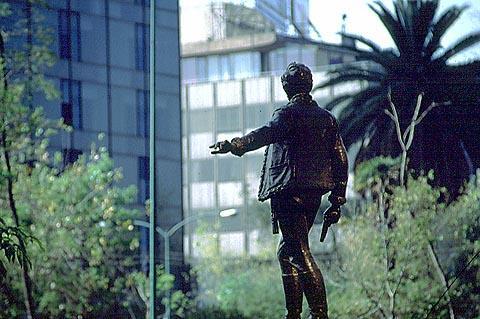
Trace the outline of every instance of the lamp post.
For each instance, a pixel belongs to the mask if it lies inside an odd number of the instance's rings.
[[[168,276],[171,273],[170,268],[170,237],[178,230],[187,224],[195,220],[206,217],[218,215],[214,212],[206,214],[190,216],[182,220],[168,229],[169,230],[165,230],[157,226],[154,230],[163,237],[164,241],[164,260],[165,272]],[[237,214],[237,210],[232,208],[220,211],[219,214],[220,217],[224,218],[233,216]],[[164,319],[170,319],[170,288],[167,291],[167,298],[168,302],[165,306],[165,310]],[[140,220],[134,220],[134,225],[143,227],[150,228],[150,224],[148,222]],[[155,309],[151,308],[151,313],[153,313]],[[151,293],[150,296],[154,296]]]
[[[155,134],[156,128],[156,118],[155,109],[156,105],[155,92],[156,83],[155,79],[156,49],[155,41],[156,19],[156,13],[155,6],[156,0],[150,0],[150,18],[149,57],[149,114],[150,118],[149,121],[150,125],[149,136],[149,183],[150,213],[149,223],[152,225],[149,232],[149,240],[150,244],[149,251],[149,267],[150,297],[149,304],[150,310],[149,319],[156,319],[155,306],[156,295],[155,256],[155,252],[154,245],[156,237],[153,227],[156,223],[156,200],[155,196],[156,190],[155,184],[156,178],[156,150],[155,146],[156,142]]]

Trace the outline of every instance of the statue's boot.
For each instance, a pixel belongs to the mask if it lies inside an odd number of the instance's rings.
[[[282,274],[282,279],[285,297],[286,309],[285,319],[300,319],[302,310],[302,300],[303,296],[302,289],[299,276],[297,271],[293,269],[292,273]]]
[[[323,277],[309,250],[302,250],[306,263],[306,268],[304,272],[300,273],[300,280],[303,291],[305,294],[310,310],[310,314],[309,319],[328,319],[328,312],[326,294]]]

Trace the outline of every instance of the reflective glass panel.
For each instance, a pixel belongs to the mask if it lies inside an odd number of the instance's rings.
[[[245,99],[247,104],[262,103],[266,103],[270,101],[270,78],[257,78],[253,79],[245,79]]]
[[[222,182],[218,184],[218,195],[219,205],[222,207],[228,207],[239,206],[243,204],[242,183],[240,182]]]
[[[208,108],[213,106],[213,87],[211,83],[207,83],[203,84],[193,84],[189,86],[188,96],[188,100],[190,109]]]
[[[239,105],[241,104],[241,81],[228,81],[224,82],[217,82],[217,105],[220,107],[224,106]]]
[[[200,182],[198,183],[192,183],[190,186],[191,204],[193,209],[204,208],[209,208],[214,207],[214,182]]]
[[[190,135],[190,159],[197,159],[208,158],[211,156],[209,146],[213,144],[212,133],[198,133]]]

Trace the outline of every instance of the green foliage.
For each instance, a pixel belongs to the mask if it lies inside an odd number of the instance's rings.
[[[457,318],[476,318],[480,312],[478,286],[480,275],[480,259],[475,259],[462,274],[462,269],[473,256],[480,251],[478,240],[480,232],[480,175],[474,183],[466,185],[462,194],[448,205],[440,200],[445,197],[445,189],[432,187],[433,173],[415,178],[410,176],[405,187],[398,186],[398,159],[386,158],[375,158],[358,166],[356,180],[358,187],[365,195],[354,212],[342,218],[339,225],[335,226],[337,234],[330,260],[318,262],[325,279],[329,304],[329,315],[333,318],[388,318],[394,315],[398,318],[424,318],[438,300],[445,289],[429,249],[430,245],[437,256],[448,283],[452,283],[456,276],[460,275],[449,290],[449,296]],[[201,318],[201,311],[208,312],[211,318],[225,316],[230,311],[237,311],[241,318],[264,318],[281,317],[284,305],[280,274],[274,254],[274,242],[267,240],[273,236],[266,232],[261,241],[266,245],[260,259],[246,256],[234,259],[227,256],[220,257],[214,236],[206,236],[200,249],[203,255],[196,269],[199,286],[197,318]],[[429,318],[448,318],[447,299],[442,298]]]
[[[170,274],[166,274],[162,266],[157,266],[156,272],[157,276],[157,295],[165,306],[169,302],[171,309],[171,314],[183,318],[187,309],[190,307],[190,299],[188,295],[181,291],[173,290],[174,279],[174,276]],[[137,294],[145,306],[145,308],[149,306],[148,299],[149,301],[149,284],[150,282],[145,274],[137,271],[133,271],[123,278],[118,278],[123,281],[125,288],[136,292],[136,295],[126,294],[124,296],[123,304],[126,308],[140,300],[136,299]],[[169,299],[166,297],[169,290],[172,290],[171,294]],[[160,309],[157,309],[157,313],[161,313]],[[159,304],[157,302],[157,308],[159,308]]]
[[[37,36],[39,40],[34,43],[17,46],[8,44],[17,38],[25,36],[28,31],[24,28],[27,23],[26,19],[18,18],[11,30],[0,29],[0,130],[1,134],[0,139],[1,144],[0,187],[1,191],[0,200],[0,236],[2,243],[0,247],[9,262],[16,260],[24,267],[29,267],[29,258],[25,248],[29,242],[34,241],[34,237],[30,235],[17,215],[15,207],[15,198],[10,196],[12,186],[15,182],[17,165],[23,164],[24,168],[36,161],[41,161],[47,145],[46,138],[52,134],[55,130],[62,127],[59,121],[49,121],[44,118],[42,110],[38,108],[26,107],[23,102],[27,100],[31,102],[30,96],[37,90],[52,98],[55,94],[52,85],[45,81],[41,71],[43,67],[51,65],[53,56],[46,48],[49,43],[47,34],[44,28],[36,23],[40,19],[32,10],[31,14],[32,36]],[[8,3],[1,3],[0,8],[0,16],[5,17],[14,15]],[[5,268],[1,259],[0,258],[0,268]]]
[[[196,309],[187,314],[187,319],[246,319],[239,311],[235,310],[222,310],[216,307],[209,306],[200,309]]]
[[[118,187],[122,177],[121,170],[115,168],[104,147],[92,145],[90,154],[83,155],[73,164],[66,164],[60,153],[51,154],[48,139],[59,131],[71,130],[59,120],[46,120],[42,107],[33,105],[33,94],[39,91],[49,99],[58,96],[51,83],[44,80],[43,69],[53,64],[53,55],[48,48],[51,33],[44,27],[36,5],[17,13],[7,4],[0,4],[0,15],[10,15],[15,22],[10,30],[0,29],[1,51],[0,72],[0,181],[0,318],[18,318],[33,314],[45,318],[119,318],[144,316],[146,312],[145,295],[147,280],[139,271],[139,234],[133,223],[133,219],[142,215],[131,207],[136,197],[136,187]],[[181,315],[187,306],[186,295],[174,290],[169,301],[176,313]],[[158,271],[159,297],[173,286],[173,277]],[[30,311],[25,309],[25,290],[31,296]],[[41,1],[26,1],[40,6]],[[32,42],[25,41],[31,35]]]
[[[424,318],[438,299],[445,289],[441,281],[429,248],[431,244],[439,259],[442,269],[449,270],[445,273],[448,282],[452,282],[466,263],[480,248],[476,240],[480,231],[479,183],[468,185],[461,196],[455,201],[448,205],[441,202],[442,194],[445,190],[431,187],[431,177],[408,178],[407,187],[391,186],[391,193],[377,194],[371,202],[350,219],[344,219],[339,226],[341,237],[337,243],[336,252],[338,258],[327,272],[327,287],[329,291],[330,313],[333,318],[382,318],[394,315],[399,318]],[[480,275],[479,260],[474,260],[468,273],[464,273],[450,289],[449,294],[457,314],[470,318],[479,313],[476,279]],[[448,318],[447,299],[442,299],[430,318]],[[375,159],[370,163],[365,163],[362,168],[370,167],[373,171],[371,177],[379,183],[386,182],[375,171],[378,165],[386,159]],[[372,190],[381,190],[373,183],[368,183]]]
[[[284,311],[283,293],[281,281],[281,273],[276,260],[274,238],[270,232],[262,231],[259,240],[261,249],[256,256],[249,256],[235,257],[219,253],[215,235],[207,235],[213,230],[206,227],[200,230],[202,237],[202,244],[197,248],[202,257],[195,266],[194,273],[199,285],[196,301],[199,309],[195,313],[202,311],[216,317],[223,315],[227,318],[265,318],[280,317]],[[191,318],[204,318],[199,315]]]
[[[398,173],[400,161],[399,158],[395,158],[379,156],[372,159],[368,161],[363,162],[358,165],[355,170],[354,187],[356,191],[362,192],[377,185],[381,182],[389,181],[387,180],[392,179],[398,178]]]

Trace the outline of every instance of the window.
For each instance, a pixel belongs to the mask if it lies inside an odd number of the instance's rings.
[[[67,10],[60,10],[58,14],[59,55],[60,59],[65,59],[77,61],[80,61],[81,57],[81,47],[80,24],[80,18],[79,13]]]
[[[61,111],[62,116],[64,120],[65,124],[69,125],[77,129],[82,129],[83,127],[82,105],[81,92],[81,82],[79,81],[67,79],[61,79],[60,88],[62,96]]]
[[[316,66],[315,59],[316,55],[316,51],[315,47],[306,46],[308,47],[303,47],[301,50],[301,62],[310,67],[312,67],[311,68]]]
[[[64,149],[62,150],[63,156],[63,160],[64,166],[66,166],[73,163],[78,160],[79,156],[83,154],[84,153],[80,150],[72,148],[68,149]]]
[[[242,182],[223,182],[218,184],[218,189],[219,205],[222,207],[229,207],[238,206],[242,205],[243,201]]]
[[[231,69],[230,59],[228,55],[224,55],[219,57],[220,67],[221,71],[221,77],[223,80],[230,79],[232,78],[232,74]]]
[[[343,63],[343,56],[339,55],[340,56],[331,56],[329,59],[329,64],[339,64]]]
[[[203,80],[207,79],[207,61],[205,57],[197,57],[196,60],[196,76],[198,80]]]
[[[211,156],[209,146],[213,144],[212,133],[199,133],[195,134],[191,134],[190,139],[190,158],[195,159],[210,158]]]
[[[218,107],[230,106],[235,105],[241,105],[241,85],[240,81],[228,81],[226,82],[218,82],[216,91],[217,95],[217,103]]]
[[[204,84],[197,84],[188,86],[188,101],[190,109],[209,108],[213,107],[213,87],[211,83],[206,83]]]
[[[189,129],[191,133],[195,133],[210,132],[213,130],[213,113],[212,109],[202,109],[198,110],[192,110],[186,115],[190,117],[189,121],[190,124]]]
[[[192,183],[190,187],[191,197],[190,195],[192,201],[191,205],[192,209],[206,208],[210,208],[214,207],[214,182],[200,182],[198,183]]]
[[[246,53],[236,53],[231,55],[231,59],[233,68],[233,74],[234,78],[238,79],[239,78],[245,78],[253,75],[254,73],[253,68],[252,57],[252,53],[248,52]]]
[[[237,180],[237,181],[242,179],[242,163],[236,158],[232,158],[226,157],[228,158],[218,158],[218,180],[223,182],[224,181],[232,181]]]
[[[219,238],[220,242],[220,250],[222,254],[233,255],[241,255],[244,251],[245,247],[244,234],[241,232],[230,232],[228,233],[224,233],[220,234]]]
[[[135,65],[137,70],[148,71],[149,66],[148,59],[147,40],[149,32],[149,27],[142,23],[136,23],[135,26]]]
[[[62,102],[61,105],[61,115],[65,124],[69,126],[71,126],[73,125],[73,121],[72,106],[69,102]]]
[[[145,90],[136,90],[137,118],[137,135],[145,137],[149,137],[149,91]]]
[[[268,121],[270,116],[268,111],[267,108],[262,105],[258,106],[248,106],[245,108],[246,126],[249,130],[254,129],[260,126],[265,125],[267,121]]]
[[[272,78],[273,81],[274,91],[274,93],[273,91],[275,102],[283,101],[287,101],[288,99],[286,94],[284,90],[282,85],[281,80],[279,77]],[[313,81],[313,83],[318,83],[314,81]]]
[[[208,68],[208,80],[213,81],[221,79],[221,77],[219,65],[219,60],[218,56],[214,55],[215,56],[210,56],[207,58]]]
[[[280,48],[278,49],[270,52],[269,56],[270,64],[270,71],[273,71],[284,70],[287,65],[286,62],[285,48]]]
[[[231,107],[227,108],[217,108],[217,128],[219,131],[223,131],[240,130],[240,108],[236,107]]]
[[[214,161],[210,159],[205,159],[207,160],[201,160],[191,161],[191,163],[190,178],[192,182],[208,182],[213,181],[214,177],[214,166],[213,168]]]
[[[138,158],[138,199],[139,203],[144,204],[145,202],[149,197],[150,188],[149,187],[149,157],[143,156],[142,156]]]
[[[290,63],[294,61],[299,62],[300,62],[300,54],[299,47],[295,45],[294,46],[290,46],[285,48],[285,57],[287,65],[283,66],[284,69],[289,63]]]
[[[196,80],[195,59],[193,58],[184,58],[182,59],[181,60],[181,71],[182,81],[187,82],[192,82]]]
[[[135,4],[136,4],[144,6],[149,6],[150,4],[150,0],[135,0]]]
[[[246,103],[249,104],[262,103],[266,103],[270,101],[270,78],[257,78],[245,80],[245,95]]]

